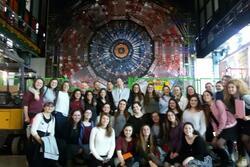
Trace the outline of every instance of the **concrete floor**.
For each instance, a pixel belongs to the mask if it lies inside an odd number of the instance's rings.
[[[25,156],[21,155],[20,156],[16,155],[18,156],[10,155],[1,155],[0,158],[0,167],[27,167],[26,163],[26,159]]]

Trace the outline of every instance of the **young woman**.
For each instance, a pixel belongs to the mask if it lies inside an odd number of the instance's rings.
[[[28,91],[24,94],[23,100],[24,110],[24,122],[27,124],[31,123],[31,121],[35,116],[38,113],[42,111],[43,107],[43,97],[42,99],[43,91],[44,81],[42,78],[38,78],[33,81],[33,88],[38,96],[37,100],[32,92]]]
[[[215,99],[218,100],[223,100],[224,96],[223,94],[224,90],[224,87],[222,81],[217,81],[215,86],[216,88]]]
[[[92,115],[92,111],[88,109],[84,111],[82,120],[83,120],[81,125],[82,125],[80,133],[80,138],[79,142],[82,149],[83,157],[85,160],[89,160],[89,156],[90,152],[89,145],[90,134],[92,129],[94,126],[94,124],[92,120],[91,122]]]
[[[102,113],[105,113],[110,115],[110,121],[112,128],[113,126],[114,120],[114,116],[111,115],[111,108],[110,104],[107,103],[103,105],[101,113],[98,115],[96,119],[95,125],[97,125],[98,124],[100,120],[101,114]]]
[[[150,118],[150,114],[155,111],[159,111],[159,96],[157,95],[153,84],[148,84],[144,98],[144,106],[145,114],[148,114],[149,119]]]
[[[114,116],[113,129],[114,127],[116,137],[118,137],[122,131],[122,130],[124,126],[127,122],[127,121],[130,116],[130,115],[126,108],[127,108],[127,103],[125,99],[123,99],[119,101],[118,106],[118,107],[117,111]]]
[[[202,137],[196,134],[195,131],[193,124],[189,122],[186,122],[183,127],[184,136],[183,139],[180,154],[183,166],[191,167],[196,166],[208,167],[212,167],[212,158],[209,156],[208,151],[206,147],[206,144]]]
[[[180,164],[180,152],[182,140],[183,128],[183,123],[181,122],[173,111],[168,111],[166,117],[166,132],[165,139],[166,143],[169,148],[169,152],[166,157],[164,165],[167,167],[172,165],[177,166],[181,165]]]
[[[72,111],[79,110],[84,111],[84,103],[82,97],[82,93],[80,89],[75,89],[72,94],[70,102],[70,111]]]
[[[82,149],[79,143],[81,129],[82,127],[82,121],[81,123],[82,114],[81,110],[75,110],[70,113],[69,120],[67,123],[65,130],[64,128],[65,133],[66,143],[67,144],[66,149],[67,155],[66,153],[67,162],[67,166],[70,167],[72,166],[74,157],[81,154],[82,153]],[[61,156],[63,156],[62,154]]]
[[[152,121],[151,128],[151,133],[157,146],[161,148],[163,147],[163,138],[165,134],[164,126],[165,126],[163,122],[160,117],[159,113],[157,112],[153,112],[151,115],[151,123]]]
[[[197,95],[193,95],[191,96],[186,109],[183,113],[183,122],[192,122],[192,123],[194,126],[195,130],[199,132],[201,136],[205,137],[206,127],[206,118],[204,112],[201,107],[200,100],[199,102],[199,98]]]
[[[64,81],[62,85],[61,89],[58,93],[58,95],[55,104],[55,109],[56,115],[55,113],[56,123],[56,128],[55,126],[56,136],[58,138],[63,138],[64,134],[64,129],[63,131],[65,124],[66,126],[67,119],[68,121],[69,109],[70,99],[68,91],[69,91],[69,83],[68,81]]]
[[[85,110],[90,109],[92,112],[92,121],[95,122],[97,117],[96,104],[97,106],[97,104],[92,91],[88,90],[85,92],[84,100],[84,104]]]
[[[164,85],[162,89],[163,93],[159,101],[159,106],[160,110],[159,110],[161,114],[164,114],[165,115],[168,109],[169,100],[171,99],[170,91],[171,91],[170,87],[166,85]]]
[[[182,90],[180,86],[176,85],[175,87],[174,85],[173,92],[174,98],[177,100],[180,107],[182,111],[184,111],[188,103],[188,99],[182,95]]]
[[[102,109],[102,106],[107,103],[111,104],[110,103],[110,102],[109,98],[107,94],[107,92],[105,88],[101,88],[98,95],[97,100],[97,104],[96,108],[97,112],[97,115],[99,115]]]
[[[138,139],[137,146],[137,151],[140,167],[146,167],[150,166],[151,167],[162,166],[162,164],[160,160],[159,153],[155,145],[151,132],[149,125],[143,125],[140,130],[139,141]]]
[[[130,92],[130,96],[128,100],[128,107],[130,107],[133,103],[137,101],[137,102],[141,102],[140,103],[143,107],[144,95],[141,90],[140,85],[137,83],[135,83],[135,85],[134,83]]]
[[[244,81],[236,79],[233,79],[228,82],[227,87],[224,92],[225,94],[224,99],[225,103],[229,109],[230,112],[234,115],[237,120],[238,135],[239,137],[238,141],[239,143],[239,150],[240,158],[238,164],[246,164],[245,151],[249,154],[250,150],[250,130],[249,132],[250,126],[250,93],[249,89],[247,85]],[[240,108],[242,108],[241,114],[237,111]]]
[[[50,159],[44,158],[44,154],[43,150],[41,153],[41,148],[43,144],[47,144],[42,142],[42,138],[48,136],[54,136],[55,132],[54,130],[55,126],[55,119],[51,114],[54,110],[54,105],[52,102],[48,102],[44,104],[43,111],[39,113],[34,117],[31,128],[31,133],[33,140],[33,147],[32,151],[29,152],[30,155],[28,156],[29,166],[34,167],[53,166],[55,166],[55,161]]]
[[[181,120],[182,120],[182,116],[183,112],[180,107],[177,100],[175,98],[171,98],[169,101],[168,107],[168,111],[170,111],[174,112],[178,119]]]
[[[143,114],[141,108],[141,104],[138,102],[134,102],[132,106],[133,108],[133,116],[130,116],[127,122],[128,123],[132,125],[134,130],[134,134],[137,136],[139,136],[140,129],[142,125],[147,124],[149,124],[149,121],[146,115]]]
[[[102,113],[98,125],[92,129],[90,136],[90,143],[91,159],[89,167],[90,166],[107,166],[111,165],[111,159],[114,153],[115,147],[115,133],[110,123],[110,118],[108,114]]]
[[[197,93],[196,92],[195,88],[191,85],[188,85],[186,88],[186,96],[189,101],[191,97],[191,96],[196,95],[199,97],[200,102],[202,102],[201,96]]]
[[[226,111],[226,107],[222,101],[218,100],[214,101],[213,98],[213,94],[209,91],[204,91],[203,95],[203,99],[205,103],[210,106],[209,107],[210,111],[209,122],[211,122],[212,128],[212,132],[214,136],[211,143],[217,150],[218,148],[218,154],[221,158],[222,165],[226,166],[230,164],[231,162],[231,158],[226,147],[227,142],[234,141],[235,141],[237,137],[236,126],[237,123],[234,117],[230,112]]]
[[[43,94],[42,95],[44,103],[49,102],[55,102],[55,101],[57,94],[58,80],[56,78],[52,78],[49,82],[47,86],[44,86],[42,92],[43,90]],[[29,91],[33,93],[36,100],[39,100],[40,97],[39,94],[36,89],[33,88],[35,87],[29,87]]]
[[[123,129],[121,134],[116,141],[116,151],[117,157],[115,160],[115,165],[119,167],[128,166],[128,167],[132,166],[134,162],[134,158],[136,149],[136,140],[133,136],[133,128],[130,124],[126,124]]]

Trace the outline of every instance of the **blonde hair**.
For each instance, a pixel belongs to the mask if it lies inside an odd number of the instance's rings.
[[[242,80],[238,79],[233,79],[229,81],[227,85],[232,84],[236,86],[237,92],[237,94],[238,92],[240,97],[241,97],[247,94],[250,94],[250,93],[247,83]],[[226,105],[229,105],[231,101],[231,97],[232,98],[234,97],[228,93],[228,89],[225,89],[224,94],[224,101]]]

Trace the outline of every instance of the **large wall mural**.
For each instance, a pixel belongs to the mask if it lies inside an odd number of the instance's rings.
[[[144,2],[136,0],[104,0],[98,1],[94,4],[85,5],[72,13],[72,19],[58,40],[58,52],[60,59],[60,74],[69,77],[73,84],[77,84],[83,81],[91,82],[94,80],[99,80],[104,83],[109,80],[113,81],[120,76],[125,80],[129,77],[148,77],[173,77],[186,75],[183,63],[185,51],[183,38],[176,25],[171,18],[172,13],[175,9],[169,5],[161,6],[152,2]]]

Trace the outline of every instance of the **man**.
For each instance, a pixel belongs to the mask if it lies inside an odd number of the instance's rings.
[[[116,107],[118,106],[118,102],[122,99],[125,99],[127,102],[130,94],[130,89],[124,87],[124,83],[122,79],[120,78],[118,78],[116,82],[116,86],[117,86],[116,88],[112,90],[112,92],[114,103]]]

